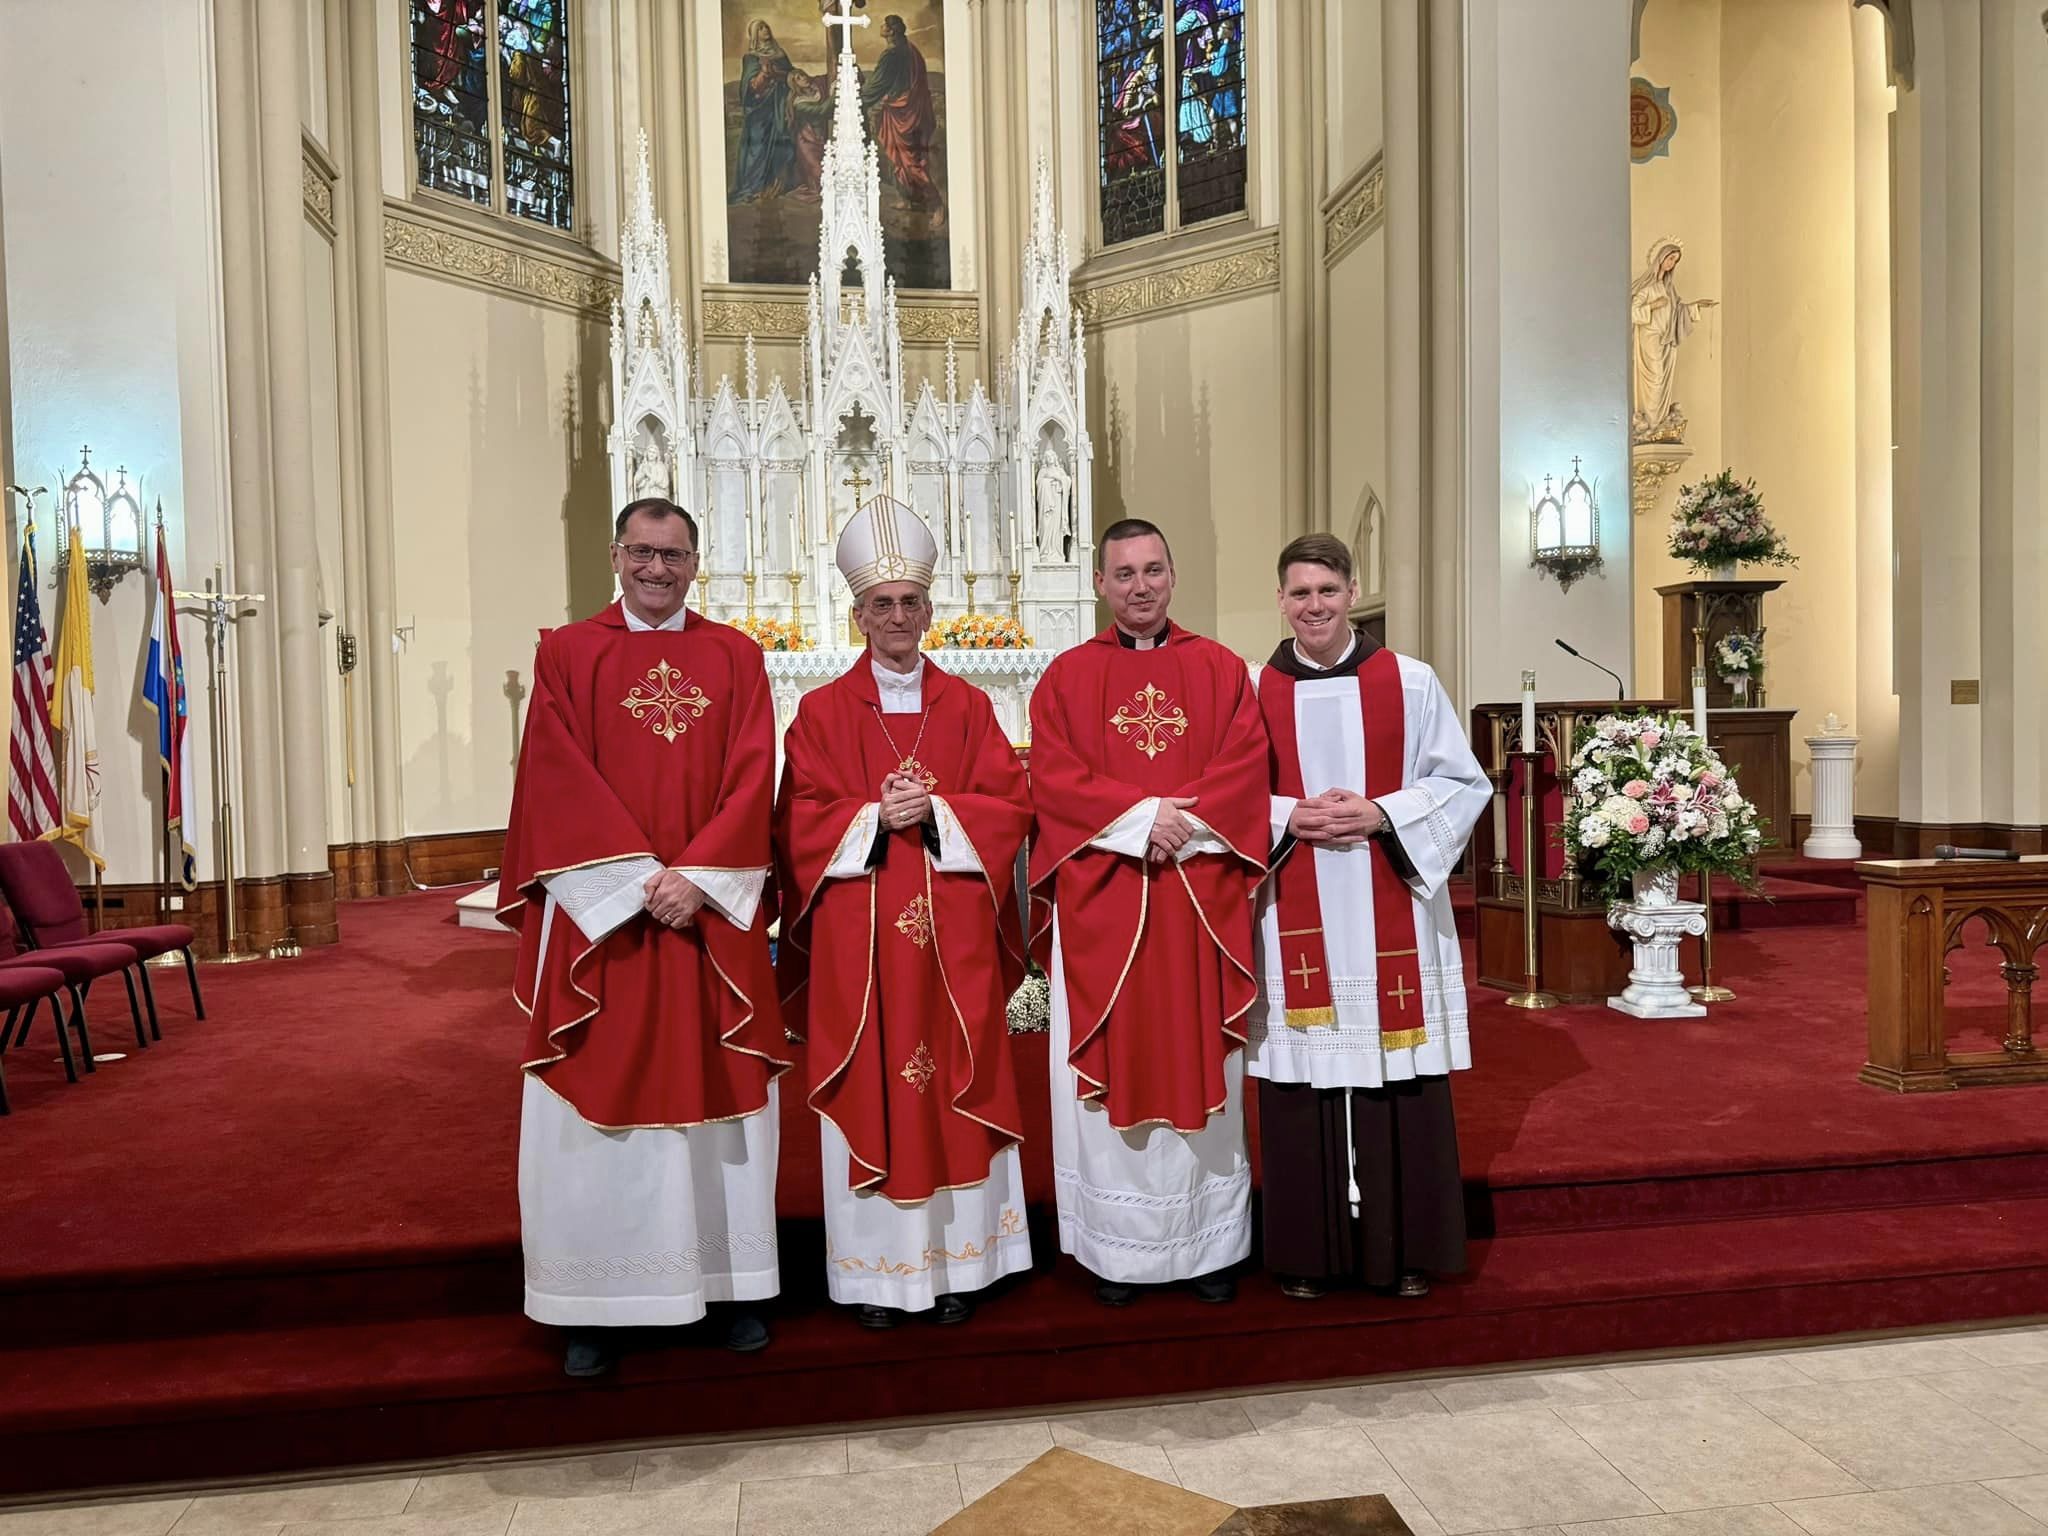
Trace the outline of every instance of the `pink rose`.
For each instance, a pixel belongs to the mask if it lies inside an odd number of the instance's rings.
[[[1653,750],[1661,743],[1662,735],[1659,730],[1652,729],[1643,733],[1639,740],[1641,747],[1645,750]]]
[[[1628,829],[1631,834],[1639,835],[1647,831],[1650,824],[1647,815],[1638,814],[1630,818]]]
[[[1623,786],[1622,793],[1632,799],[1640,800],[1646,798],[1650,792],[1650,786],[1644,781],[1638,779],[1630,781]]]
[[[1717,785],[1721,782],[1721,776],[1710,770],[1703,770],[1698,777],[1699,784],[1704,787],[1711,787]]]

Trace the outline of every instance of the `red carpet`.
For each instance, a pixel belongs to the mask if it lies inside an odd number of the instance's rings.
[[[1525,1016],[1475,991],[1475,1071],[1457,1078],[1458,1115],[1475,1225],[1474,1274],[1417,1304],[1342,1296],[1304,1307],[1253,1275],[1233,1308],[1162,1295],[1117,1315],[1094,1305],[1084,1276],[1035,1228],[1040,1266],[960,1329],[864,1334],[822,1302],[815,1123],[788,1097],[782,1185],[785,1290],[774,1348],[747,1362],[689,1342],[635,1357],[615,1384],[580,1389],[560,1378],[550,1336],[520,1318],[514,1156],[520,1021],[505,992],[510,940],[456,928],[445,893],[346,906],[343,945],[290,962],[206,972],[211,1019],[198,1024],[176,988],[163,986],[164,1041],[65,1085],[47,1025],[5,1060],[17,1113],[0,1123],[11,1176],[0,1189],[0,1430],[12,1438],[0,1492],[1171,1392],[1362,1373],[2011,1315],[2037,1309],[2048,1272],[2048,1131],[2036,1093],[2014,1089],[1904,1098],[1861,1087],[1863,932],[1844,926],[1733,931],[1717,949],[1718,969],[1742,997],[1700,1021],[1649,1025],[1590,1007]],[[1996,1031],[2004,996],[1990,956],[1956,955],[1952,1004],[1973,1031]],[[1025,1162],[1035,1201],[1048,1199],[1044,1038],[1017,1042],[1035,1131]],[[101,1049],[122,1049],[118,993],[95,1004]],[[703,1394],[742,1379],[760,1390]]]

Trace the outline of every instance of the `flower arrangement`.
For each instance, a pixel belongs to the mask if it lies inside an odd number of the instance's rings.
[[[934,623],[923,638],[921,648],[928,651],[946,648],[981,650],[1018,650],[1031,648],[1032,641],[1016,619],[1007,616],[988,614],[967,614]]]
[[[1007,1004],[1006,1015],[1009,1034],[1045,1033],[1049,1028],[1050,1014],[1050,989],[1048,976],[1034,963],[1029,966],[1026,976]]]
[[[1680,715],[1603,716],[1581,728],[1569,767],[1563,830],[1567,857],[1598,895],[1625,900],[1636,872],[1659,868],[1677,872],[1719,872],[1754,887],[1752,860],[1763,844],[1757,811],[1740,793],[1737,782],[1707,743]]]
[[[1732,631],[1716,642],[1713,654],[1717,672],[1723,681],[1730,683],[1753,683],[1761,679],[1763,672],[1763,653],[1761,636]]]
[[[794,622],[752,615],[734,621],[734,626],[754,639],[765,652],[794,652],[811,650],[816,647],[799,625]]]
[[[1708,479],[1683,488],[1672,517],[1668,549],[1673,556],[1697,568],[1708,569],[1740,562],[1784,566],[1796,563],[1782,534],[1769,522],[1753,481],[1737,482],[1731,470],[1724,469]]]

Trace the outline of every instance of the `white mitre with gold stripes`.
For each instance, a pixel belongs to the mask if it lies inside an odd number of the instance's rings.
[[[910,506],[879,496],[849,519],[837,540],[835,559],[857,602],[873,587],[890,582],[907,581],[930,588],[938,556],[938,544],[925,522]]]

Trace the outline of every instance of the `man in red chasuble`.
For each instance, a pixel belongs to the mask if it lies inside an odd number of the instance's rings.
[[[1051,902],[1051,1035],[1054,1157],[1061,1245],[1099,1278],[1098,1299],[1111,1306],[1131,1303],[1137,1285],[1193,1280],[1199,1297],[1220,1303],[1235,1296],[1228,1269],[1248,1256],[1251,1232],[1242,1103],[1244,1019],[1256,998],[1250,898],[1267,864],[1266,734],[1243,662],[1219,644],[1181,629],[1167,617],[1175,579],[1168,543],[1154,525],[1134,518],[1111,525],[1097,547],[1096,589],[1112,610],[1113,627],[1058,657],[1033,691],[1031,778],[1037,825],[1029,871],[1033,893]]]
[[[618,1327],[692,1324],[713,1304],[772,1297],[780,1287],[773,1202],[778,1144],[776,1077],[791,1064],[774,990],[761,899],[769,865],[774,756],[770,699],[759,647],[748,637],[684,608],[697,563],[697,529],[690,515],[664,499],[635,501],[619,515],[612,557],[623,596],[596,617],[548,632],[538,652],[506,843],[499,917],[520,934],[513,993],[528,1017],[519,1173],[528,1316],[570,1329],[565,1366],[571,1375],[599,1375],[614,1362]],[[744,1309],[727,1319],[726,1344],[744,1352],[767,1344],[766,1326]]]
[[[1031,1264],[1019,1156],[1022,1122],[1006,1022],[1007,1001],[1024,974],[1014,868],[1032,819],[1023,770],[983,691],[945,673],[918,648],[932,614],[928,591],[938,551],[933,535],[912,509],[879,497],[847,523],[836,550],[868,648],[841,679],[806,695],[788,732],[777,828],[785,930],[778,961],[786,1019],[807,1041],[809,1103],[820,1113],[829,1294],[871,1328],[892,1327],[904,1312],[930,1312],[942,1324],[967,1319],[972,1293]]]
[[[1429,1277],[1465,1269],[1464,1202],[1448,1073],[1471,1066],[1463,967],[1446,884],[1492,791],[1466,740],[1461,719],[1430,666],[1382,648],[1348,619],[1358,596],[1349,548],[1328,534],[1297,538],[1279,555],[1280,607],[1294,633],[1253,678],[1271,741],[1273,872],[1259,899],[1260,1004],[1251,1013],[1247,1068],[1259,1083],[1265,1259],[1289,1295],[1309,1300],[1338,1282],[1364,1283],[1410,1297],[1427,1293]]]

